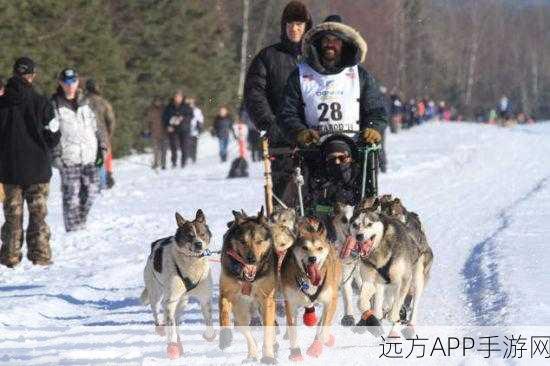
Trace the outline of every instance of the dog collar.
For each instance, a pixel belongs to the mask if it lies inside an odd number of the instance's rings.
[[[326,277],[326,273],[325,275],[319,285],[318,285],[316,290],[314,294],[312,294],[308,293],[308,290],[313,287],[316,287],[311,284],[311,283],[307,276],[297,276],[296,279],[297,288],[309,299],[311,303],[314,303],[317,299],[323,288]]]

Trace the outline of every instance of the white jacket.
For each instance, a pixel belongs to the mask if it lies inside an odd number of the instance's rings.
[[[55,112],[55,117],[59,124],[59,129],[61,133],[61,139],[60,143],[61,151],[61,160],[63,164],[68,166],[80,164],[86,165],[95,163],[97,156],[98,146],[98,141],[101,140],[95,114],[88,104],[86,99],[79,99],[76,112],[63,97],[54,96],[53,101],[53,105]]]

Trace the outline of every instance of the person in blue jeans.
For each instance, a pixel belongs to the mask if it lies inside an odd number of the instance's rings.
[[[226,107],[222,106],[219,111],[219,112],[214,121],[213,128],[213,133],[219,140],[219,155],[222,162],[226,162],[228,155],[227,151],[228,147],[230,133],[232,132],[232,127],[234,122],[230,115],[228,110]]]

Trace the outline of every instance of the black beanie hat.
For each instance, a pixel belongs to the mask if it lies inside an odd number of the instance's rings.
[[[336,139],[327,143],[327,145],[325,149],[325,153],[327,157],[332,154],[335,153],[344,153],[351,154],[351,149],[349,145],[344,141],[342,140]]]
[[[306,5],[299,1],[294,0],[289,2],[286,6],[283,11],[282,18],[282,23],[284,24],[295,21],[302,22],[306,23],[311,22],[311,17],[307,8]]]
[[[15,62],[13,66],[13,72],[17,75],[21,76],[31,74],[33,74],[35,69],[36,65],[33,60],[27,57],[19,57]]]

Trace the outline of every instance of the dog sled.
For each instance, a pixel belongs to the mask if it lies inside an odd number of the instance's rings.
[[[381,148],[380,144],[367,145],[350,136],[351,131],[344,131],[340,133],[323,136],[315,146],[304,148],[269,148],[268,141],[264,138],[262,142],[265,177],[265,202],[268,214],[272,213],[274,204],[281,206],[294,208],[300,216],[314,215],[320,217],[331,215],[335,202],[344,202],[352,205],[356,205],[365,198],[378,196],[378,186],[379,154]],[[279,198],[273,191],[271,164],[272,159],[292,158],[294,169],[284,192]],[[334,145],[342,146],[345,151],[343,158],[347,160],[339,163],[346,167],[346,174],[334,171],[330,151]]]

